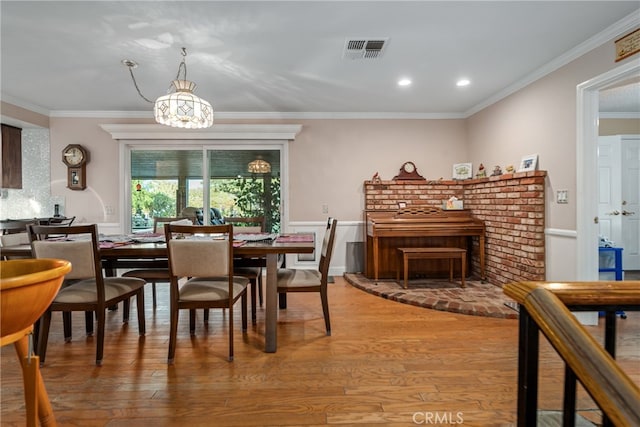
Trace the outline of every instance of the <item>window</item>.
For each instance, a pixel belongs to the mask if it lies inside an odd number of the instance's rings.
[[[280,231],[281,211],[281,149],[233,149],[204,147],[200,149],[177,149],[173,147],[165,149],[149,149],[141,147],[131,149],[131,179],[130,186],[131,228],[133,232],[149,232],[153,228],[153,217],[192,216],[200,223],[222,223],[227,216],[265,216],[268,230],[274,232]],[[248,164],[257,159],[269,163],[268,171],[249,170]],[[206,177],[202,170],[208,170]]]

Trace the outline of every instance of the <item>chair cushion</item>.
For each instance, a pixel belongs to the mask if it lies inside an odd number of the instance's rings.
[[[217,278],[208,278],[196,277],[188,280],[185,284],[180,287],[180,294],[179,299],[183,301],[219,301],[228,299],[228,283],[227,278],[223,277]],[[246,277],[233,277],[233,300],[245,290],[248,285],[249,281]]]
[[[75,283],[64,288],[59,291],[54,301],[60,303],[93,303],[97,302],[97,298],[96,283],[95,279],[87,279]],[[146,281],[135,278],[113,277],[103,278],[105,287],[105,298],[107,301],[130,292],[137,289],[144,287]]]
[[[316,270],[300,269],[279,269],[277,273],[277,279],[278,287],[298,287],[321,286],[321,276],[320,272]]]

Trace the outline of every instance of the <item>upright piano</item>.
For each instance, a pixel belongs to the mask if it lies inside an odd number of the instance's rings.
[[[373,211],[365,212],[366,233],[365,252],[365,275],[376,280],[380,278],[393,278],[398,267],[396,252],[398,247],[427,247],[431,246],[440,247],[463,247],[467,249],[469,258],[473,252],[472,237],[478,237],[478,252],[481,279],[485,281],[485,225],[483,221],[473,218],[468,210],[443,210],[437,207],[423,206],[412,206],[389,212]],[[471,261],[466,264],[471,266]]]

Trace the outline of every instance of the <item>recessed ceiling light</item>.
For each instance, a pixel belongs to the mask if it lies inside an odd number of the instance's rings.
[[[456,84],[458,87],[462,87],[467,86],[470,84],[470,80],[466,79],[459,79]]]
[[[406,78],[403,78],[399,80],[398,83],[399,86],[407,86],[411,85],[412,81],[410,79]]]

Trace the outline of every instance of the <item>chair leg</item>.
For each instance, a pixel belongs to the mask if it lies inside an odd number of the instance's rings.
[[[278,294],[279,300],[279,308],[282,309],[286,309],[287,307],[287,297],[286,293],[283,292]]]
[[[228,323],[229,333],[228,332],[229,338],[229,353],[228,360],[229,362],[233,361],[234,354],[233,341],[233,334],[234,330],[233,325],[233,308],[231,305],[229,308],[229,319]],[[242,298],[244,299],[246,305],[246,292],[245,294]],[[245,317],[246,319],[246,314]]]
[[[209,320],[209,309],[204,309],[203,320],[204,324],[207,324]]]
[[[259,298],[259,304],[261,308],[263,305],[263,288],[262,273],[262,269],[260,269],[257,282]]]
[[[325,290],[320,292],[321,299],[322,303],[323,313],[325,321],[326,333],[327,337],[331,335],[331,330],[329,313],[328,298],[327,292],[326,289]]]
[[[168,364],[174,364],[176,345],[178,324],[179,312],[177,308],[173,307],[173,303],[171,303],[170,312],[170,334],[168,354]]]
[[[136,298],[138,319],[139,336],[144,336],[146,332],[145,314],[144,299],[144,287],[137,292]]]
[[[251,312],[252,324],[256,324],[257,322],[256,307],[256,297],[257,279],[252,279],[250,280],[251,288]]]
[[[37,346],[36,351],[40,359],[40,365],[43,365],[45,361],[48,339],[49,331],[51,322],[52,312],[48,310],[42,315],[40,321],[39,336],[37,342]]]
[[[248,321],[247,317],[247,294],[245,289],[245,293],[244,293],[241,298],[242,316],[242,331],[245,332],[247,331],[247,325]],[[230,322],[234,321],[230,318]]]
[[[32,337],[33,341],[33,350],[37,356],[37,347],[38,343],[40,326],[41,322],[39,318],[34,324],[33,327]]]
[[[90,337],[91,336],[93,336],[94,332],[94,324],[93,320],[94,312],[92,311],[85,311],[85,323],[86,335]]]
[[[96,311],[97,317],[97,326],[96,349],[96,365],[101,366],[102,364],[104,348],[105,324],[106,316],[104,307],[103,307]]]
[[[130,298],[126,298],[128,299],[123,300],[123,323],[128,323],[129,319],[130,309]]]
[[[71,342],[72,338],[72,318],[71,314],[73,313],[67,311],[63,311],[62,313],[63,321],[64,341],[67,342]]]
[[[189,312],[189,327],[190,333],[191,335],[195,335],[195,326],[196,314],[196,310],[194,309],[190,309]]]
[[[156,286],[156,281],[152,281],[152,303],[153,309],[155,312],[157,305]]]

